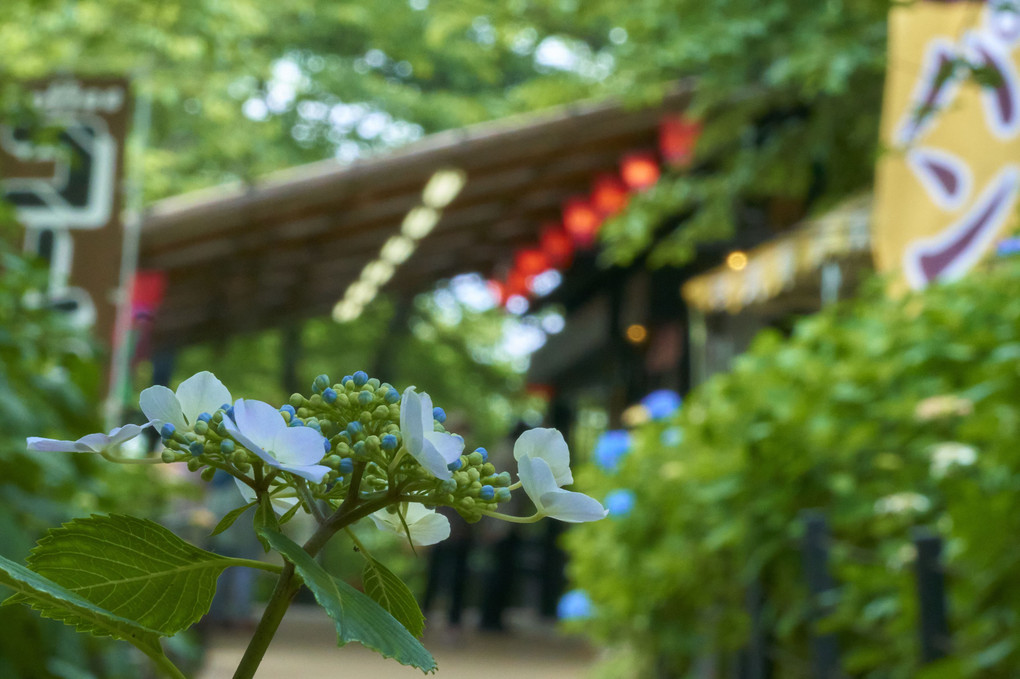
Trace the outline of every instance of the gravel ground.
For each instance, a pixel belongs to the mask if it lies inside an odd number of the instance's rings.
[[[463,632],[435,627],[426,632],[425,645],[435,656],[439,669],[436,676],[442,679],[545,679],[582,679],[595,662],[595,651],[579,640],[558,635],[551,626],[517,618],[510,632],[503,634],[482,634],[471,631]],[[332,624],[317,606],[294,606],[288,613],[257,674],[258,679],[338,679],[352,677],[369,677],[379,679],[424,677],[420,671],[385,659],[357,644],[337,649]],[[205,667],[197,679],[230,679],[250,635],[246,632],[221,631],[214,633],[207,654]]]

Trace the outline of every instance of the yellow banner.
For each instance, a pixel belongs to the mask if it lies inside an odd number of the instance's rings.
[[[961,277],[994,248],[995,243],[1016,225],[1016,206],[1020,177],[1020,86],[1018,54],[1020,47],[1020,6],[1012,0],[992,0],[988,2],[917,2],[894,8],[889,15],[889,60],[882,121],[883,152],[878,164],[872,238],[876,265],[880,271],[900,270],[909,286],[919,289],[936,280],[950,280]],[[978,68],[975,77],[961,63]]]

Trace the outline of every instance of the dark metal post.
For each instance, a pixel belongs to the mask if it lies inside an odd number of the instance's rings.
[[[823,514],[815,510],[809,510],[802,513],[805,530],[803,542],[803,565],[808,588],[811,598],[809,617],[813,676],[819,679],[834,679],[840,676],[837,639],[831,634],[818,635],[814,629],[816,622],[828,615],[831,604],[825,601],[826,596],[835,590],[836,586],[828,570],[829,537],[827,523]]]
[[[919,605],[919,625],[921,648],[921,658],[924,663],[935,661],[948,655],[950,648],[950,637],[948,623],[944,571],[941,562],[942,541],[940,537],[926,529],[916,529],[913,535],[913,541],[917,552],[916,571]]]
[[[767,632],[762,618],[764,605],[764,591],[759,579],[755,578],[748,584],[745,594],[745,604],[750,620],[750,627],[747,646],[741,655],[740,672],[741,679],[768,679],[771,673],[767,653]]]

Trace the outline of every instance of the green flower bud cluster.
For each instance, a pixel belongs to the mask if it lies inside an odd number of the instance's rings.
[[[206,419],[201,419],[196,422],[191,431],[174,431],[170,437],[163,437],[164,449],[162,453],[162,460],[167,463],[186,462],[190,471],[203,470],[203,478],[211,477],[217,467],[239,476],[244,475],[251,470],[253,464],[261,465],[261,460],[252,453],[237,445],[228,435],[224,422],[226,415],[223,409],[217,409]]]
[[[326,481],[333,484],[323,496],[337,503],[345,497],[351,471],[358,465],[362,468],[360,491],[363,495],[384,492],[398,486],[403,494],[418,497],[423,504],[452,506],[470,521],[477,521],[484,511],[494,511],[499,503],[509,501],[511,480],[508,472],[497,473],[483,449],[464,455],[450,466],[453,478],[446,481],[435,478],[405,449],[400,427],[400,393],[391,385],[359,371],[333,384],[326,375],[320,375],[313,383],[310,397],[295,392],[288,400],[292,413],[285,407],[284,418],[293,426],[314,426],[329,440],[330,448],[321,463],[333,469]],[[441,422],[433,419],[433,431],[448,433]]]
[[[483,511],[496,511],[499,503],[509,501],[511,480],[509,472],[497,472],[494,465],[487,461],[487,455],[481,449],[460,457],[451,467],[457,469],[452,472],[452,479],[441,483],[436,503],[453,507],[468,521],[473,522],[480,519]]]
[[[344,483],[355,465],[363,465],[365,469],[361,485],[362,491],[369,492],[387,489],[389,482],[386,468],[391,458],[390,453],[384,450],[383,440],[388,435],[399,442],[399,393],[390,385],[360,373],[360,380],[350,376],[331,386],[327,376],[321,374],[313,383],[311,396],[294,393],[289,399],[289,406],[294,409],[293,415],[284,410],[284,416],[290,426],[310,426],[318,430],[329,440],[330,449],[321,463],[335,470],[327,476],[327,481]],[[345,493],[334,485],[328,496],[338,500]]]

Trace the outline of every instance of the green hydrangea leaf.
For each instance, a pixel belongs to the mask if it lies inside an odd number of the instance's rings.
[[[242,514],[250,508],[258,503],[256,499],[249,503],[236,508],[225,515],[210,534],[210,537],[220,534],[230,528]]]
[[[404,582],[379,562],[366,555],[366,562],[363,572],[363,581],[365,593],[393,616],[414,636],[420,638],[424,631],[425,619],[413,594]]]
[[[208,612],[215,590],[216,580],[224,568],[235,565],[235,561],[198,548],[182,540],[167,529],[151,521],[125,515],[93,516],[89,518],[77,519],[49,531],[32,551],[27,561],[28,567],[84,599],[162,635],[171,636],[195,623]],[[32,603],[33,607],[46,615],[45,604]],[[67,618],[70,625],[82,622]]]
[[[125,618],[105,609],[18,563],[0,556],[0,584],[11,588],[16,594],[4,603],[19,601],[30,605],[44,617],[58,620],[75,627],[78,631],[128,641],[149,655],[162,654],[158,639],[158,632],[136,621]]]
[[[427,673],[436,669],[435,660],[419,641],[393,616],[368,596],[360,592],[341,580],[333,578],[303,549],[281,533],[267,528],[260,528],[260,534],[271,546],[293,564],[297,573],[335,623],[339,646],[356,641],[388,658],[392,658],[403,664],[416,667]]]

